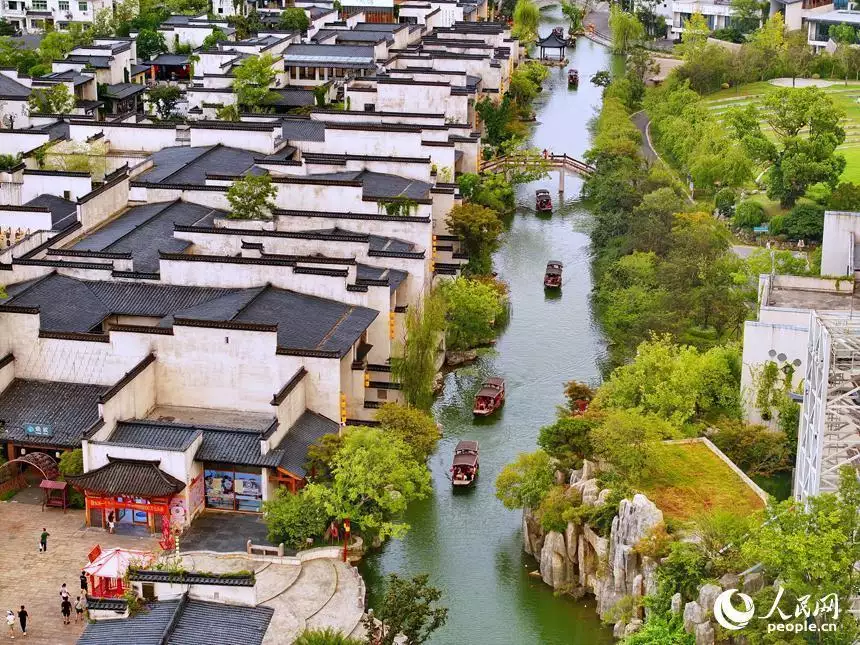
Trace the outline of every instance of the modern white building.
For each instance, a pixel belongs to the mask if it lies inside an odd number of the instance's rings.
[[[67,29],[71,23],[92,23],[100,10],[113,8],[113,0],[3,0],[0,4],[0,18],[4,19],[17,29],[23,32],[35,33],[49,29]]]

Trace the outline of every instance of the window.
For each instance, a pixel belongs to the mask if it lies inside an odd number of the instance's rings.
[[[387,400],[387,390],[383,389],[378,389],[377,392],[377,398],[380,400]]]
[[[65,190],[64,189],[63,194],[64,199],[69,200],[71,199],[71,193],[69,190]]]
[[[78,7],[80,12],[82,12],[86,13],[88,10],[88,2],[85,0],[83,0],[78,2]]]
[[[364,111],[367,112],[375,112],[375,104],[370,103],[366,103],[365,105],[364,103]]]
[[[207,507],[229,510],[260,512],[262,501],[262,478],[261,469],[245,468],[228,464],[206,464],[204,470],[204,481],[205,501]]]
[[[47,0],[33,0],[32,6],[33,10],[38,11],[43,11],[47,10]]]
[[[63,11],[68,12],[69,10],[69,4],[68,0],[60,0],[58,4],[59,11]]]

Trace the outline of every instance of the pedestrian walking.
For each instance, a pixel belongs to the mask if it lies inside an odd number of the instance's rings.
[[[27,634],[27,629],[28,613],[26,610],[24,605],[21,605],[21,609],[18,613],[18,618],[23,635],[26,636]]]
[[[88,583],[86,575],[82,569],[80,576],[80,588],[84,595],[86,595],[88,590]]]
[[[43,527],[43,530],[40,536],[39,547],[39,552],[47,552],[47,540],[50,534],[48,533],[46,528]]]
[[[70,619],[72,606],[70,601],[68,597],[63,599],[61,606],[61,611],[63,618],[63,624],[70,625]]]
[[[114,533],[115,525],[115,515],[112,510],[108,515],[107,520],[109,533]]]
[[[59,594],[62,600],[65,600],[69,599],[70,595],[68,591],[66,583],[62,583],[59,593]]]
[[[78,596],[75,603],[75,623],[83,620],[83,615],[85,607],[85,601],[82,600],[81,596]]]
[[[13,639],[15,638],[14,632],[15,618],[15,613],[11,610],[7,610],[6,620],[7,624],[10,638]]]

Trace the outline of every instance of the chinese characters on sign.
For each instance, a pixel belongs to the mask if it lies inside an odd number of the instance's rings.
[[[46,424],[26,423],[25,426],[25,431],[28,436],[45,437],[52,437],[53,433],[50,425]]]

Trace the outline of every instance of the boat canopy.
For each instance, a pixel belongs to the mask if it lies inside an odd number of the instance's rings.
[[[458,442],[454,452],[458,453],[462,451],[478,453],[478,442],[473,440],[462,440]]]
[[[494,386],[500,388],[504,386],[504,379],[499,377],[491,377],[486,379],[485,380],[483,386]]]
[[[465,452],[467,453],[456,454],[453,460],[453,467],[462,466],[467,466],[472,467],[476,465],[478,460],[478,455],[473,453]]]

